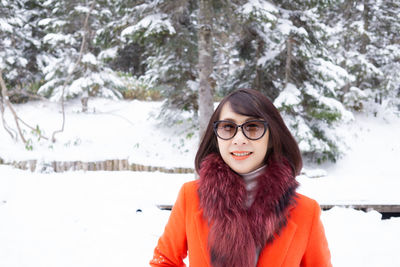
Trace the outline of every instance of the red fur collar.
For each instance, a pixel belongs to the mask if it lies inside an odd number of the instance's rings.
[[[256,248],[262,248],[274,238],[286,224],[289,213],[289,207],[295,203],[295,191],[299,184],[294,178],[292,170],[286,161],[282,162],[269,161],[265,172],[257,178],[257,183],[255,199],[250,208],[246,207],[247,192],[242,177],[233,171],[229,167],[218,154],[209,154],[201,164],[198,194],[205,219],[210,222],[210,229],[208,243],[212,267],[251,267],[256,265]]]

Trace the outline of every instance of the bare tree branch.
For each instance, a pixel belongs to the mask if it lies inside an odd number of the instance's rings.
[[[2,71],[0,68],[0,83],[2,91],[3,101],[7,106],[10,110],[13,115],[18,131],[20,137],[24,144],[27,142],[21,130],[19,123],[18,117],[14,109],[9,100],[8,94],[7,92],[7,88],[4,81],[2,77]],[[4,115],[4,112],[3,113]]]
[[[8,132],[12,139],[15,139],[17,135],[17,134],[13,129],[9,127],[6,121],[4,116],[5,110],[4,106],[3,97],[1,97],[0,106],[0,108],[2,116],[2,122],[4,129]],[[1,73],[1,69],[0,71],[0,75],[1,83],[3,84],[2,76]],[[2,87],[3,89],[3,85],[1,85]]]
[[[61,100],[62,116],[62,124],[61,129],[54,131],[52,135],[52,142],[55,142],[55,136],[56,134],[64,131],[65,125],[65,114],[64,97],[65,89],[71,79],[72,75],[74,72],[76,68],[80,63],[82,58],[84,49],[86,44],[86,40],[88,32],[87,29],[88,25],[89,17],[94,7],[96,1],[92,1],[89,12],[87,14],[84,23],[84,27],[83,25],[84,32],[78,58],[74,65],[72,69],[69,73],[63,85],[62,90]]]
[[[27,127],[34,131],[38,130],[37,129],[31,126],[19,117],[13,107],[9,99],[7,88],[5,83],[2,77],[2,71],[0,68],[0,84],[2,91],[2,97],[1,110],[2,114],[3,126],[13,139],[14,139],[18,136],[16,134],[12,134],[12,130],[7,124],[4,117],[4,110],[5,112],[4,104],[8,107],[13,115],[17,128],[19,135],[20,136],[25,145],[27,142],[22,132],[19,122],[20,122]],[[47,140],[49,139],[40,133],[38,133],[40,138]]]

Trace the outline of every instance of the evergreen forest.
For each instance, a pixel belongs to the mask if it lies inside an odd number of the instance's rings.
[[[82,99],[82,110],[86,109],[91,97],[109,97],[117,99],[131,99],[163,101],[163,109],[159,118],[167,123],[179,123],[174,114],[180,111],[192,111],[191,123],[197,124],[199,105],[199,33],[205,26],[211,37],[210,48],[212,61],[208,82],[215,102],[236,88],[253,88],[261,91],[269,97],[279,109],[306,157],[316,162],[335,161],[343,154],[343,145],[335,127],[353,120],[355,114],[364,112],[373,114],[377,106],[400,114],[400,1],[396,0],[232,0],[0,0],[0,69],[5,85],[0,95],[2,112],[5,108],[4,99],[9,99],[13,104],[44,99],[48,101],[66,101],[77,98]],[[209,25],[204,25],[203,13],[208,16]]]

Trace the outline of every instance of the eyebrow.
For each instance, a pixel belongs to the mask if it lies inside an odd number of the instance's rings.
[[[250,117],[244,121],[247,122],[253,120],[258,120],[262,118]],[[229,118],[221,118],[221,120],[231,121],[236,123],[237,121],[235,119]]]

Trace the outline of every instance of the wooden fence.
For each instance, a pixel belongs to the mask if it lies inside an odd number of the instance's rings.
[[[78,161],[61,161],[43,162],[39,162],[36,160],[30,160],[20,161],[6,162],[0,158],[0,164],[4,164],[13,166],[19,169],[26,170],[42,172],[51,171],[58,172],[73,171],[77,171],[81,170],[86,171],[133,171],[156,172],[156,171],[166,173],[194,173],[194,169],[190,168],[176,167],[172,168],[156,166],[151,166],[133,163],[129,163],[127,159],[119,159],[99,161],[90,162]]]

